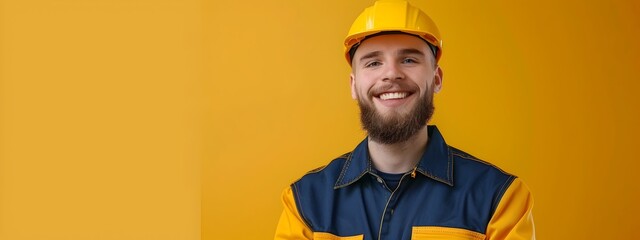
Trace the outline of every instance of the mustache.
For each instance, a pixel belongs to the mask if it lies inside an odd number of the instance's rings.
[[[388,92],[406,92],[413,93],[418,91],[418,86],[410,84],[403,82],[395,82],[391,83],[385,83],[371,88],[368,92],[369,96],[377,96],[383,93]]]

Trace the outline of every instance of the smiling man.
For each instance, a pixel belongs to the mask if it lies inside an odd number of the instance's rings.
[[[368,135],[353,151],[335,159],[325,166],[307,173],[283,192],[284,209],[274,239],[364,239],[368,240],[449,239],[535,239],[532,211],[533,199],[526,185],[518,178],[447,144],[437,127],[426,125],[434,112],[433,96],[442,89],[443,73],[437,62],[442,54],[442,42],[437,27],[425,13],[405,1],[391,0],[380,0],[363,12],[354,22],[345,41],[345,55],[352,68],[351,78],[351,96],[357,100],[361,113],[361,122]]]

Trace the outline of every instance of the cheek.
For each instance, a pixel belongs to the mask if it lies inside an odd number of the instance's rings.
[[[357,95],[357,96],[361,98],[364,97],[368,96],[368,92],[369,88],[366,86],[362,84],[356,84],[355,88],[355,92]]]
[[[424,78],[426,77],[422,76],[420,76],[424,79],[420,80],[415,80],[410,84],[415,85],[412,87],[415,87],[418,92],[419,97],[423,97],[433,91],[434,88],[433,81],[425,79]]]
[[[356,80],[354,85],[356,90],[356,91],[360,93],[361,94],[367,94],[374,85],[375,83],[374,79],[367,75],[360,75],[356,77]]]

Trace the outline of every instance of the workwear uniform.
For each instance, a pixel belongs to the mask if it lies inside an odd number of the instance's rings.
[[[535,239],[532,212],[533,200],[529,190],[520,179],[466,153],[447,145],[436,126],[428,126],[429,141],[423,155],[413,170],[405,173],[396,189],[389,189],[372,165],[368,151],[366,138],[352,151],[332,161],[326,166],[307,173],[283,192],[284,209],[274,239],[349,239],[380,240],[439,239]]]

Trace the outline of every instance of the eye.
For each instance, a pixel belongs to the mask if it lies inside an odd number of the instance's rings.
[[[373,61],[369,62],[365,64],[365,68],[376,67],[381,65],[382,64],[378,61]]]
[[[402,63],[417,63],[419,62],[415,59],[411,58],[406,58],[402,60]]]

